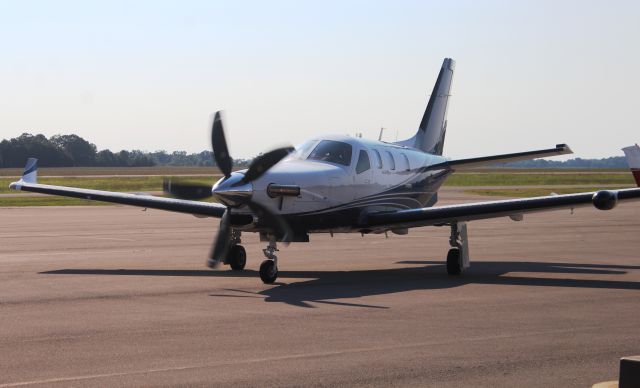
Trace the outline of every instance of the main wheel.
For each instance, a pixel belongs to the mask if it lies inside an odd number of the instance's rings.
[[[274,283],[277,278],[278,274],[278,270],[276,265],[273,260],[266,260],[261,263],[259,274],[260,272],[260,277],[265,284],[270,284]]]
[[[448,251],[447,260],[447,273],[450,275],[459,275],[462,271],[462,266],[460,252],[459,248],[453,248]]]
[[[232,270],[240,271],[244,269],[246,264],[246,252],[243,246],[239,245],[234,245],[229,252],[229,256],[227,262],[230,266]]]

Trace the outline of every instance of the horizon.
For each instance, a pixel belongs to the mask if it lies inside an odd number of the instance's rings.
[[[592,158],[584,158],[573,154],[561,155],[565,158],[558,158],[557,156],[534,159],[526,161],[512,162],[504,164],[498,164],[494,167],[505,167],[510,168],[518,164],[532,164],[538,161],[543,161],[564,163],[576,160],[595,161],[603,161],[608,159],[617,158],[624,161],[626,166],[625,154],[621,151],[621,155],[615,155]],[[96,147],[96,152],[104,151],[108,151],[116,154],[123,151],[132,152],[138,151],[148,155],[164,152],[168,155],[185,152],[187,156],[191,156],[206,152],[213,152],[210,150],[205,149],[198,151],[189,151],[181,149],[165,150],[167,149],[157,150],[148,150],[132,148],[128,149],[112,150],[108,148],[101,148],[90,140],[73,133],[68,133],[64,134],[58,134],[52,135],[76,135]],[[245,162],[254,158],[259,155],[258,154],[247,157],[231,157],[236,161],[241,162]],[[19,136],[27,134],[32,136],[45,135],[40,133],[24,133]],[[6,138],[0,139],[0,142],[12,140],[20,136],[12,138]],[[19,168],[17,167],[0,167],[1,168]],[[2,155],[0,152],[0,162]],[[605,167],[596,167],[599,168],[607,168]],[[550,166],[548,168],[554,168]]]

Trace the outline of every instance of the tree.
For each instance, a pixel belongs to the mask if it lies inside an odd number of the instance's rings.
[[[100,150],[96,155],[96,164],[97,166],[106,167],[117,166],[117,157],[109,150]]]
[[[53,166],[69,166],[73,165],[72,159],[61,149],[51,142],[43,134],[33,135],[28,133],[24,133],[20,136],[9,140],[4,140],[0,145],[1,158],[3,167],[22,167],[28,157],[35,157],[39,159],[42,165]]]
[[[97,150],[96,146],[77,135],[73,134],[69,135],[55,135],[49,140],[55,145],[66,152],[70,156],[74,163],[74,166],[90,166],[95,165]]]

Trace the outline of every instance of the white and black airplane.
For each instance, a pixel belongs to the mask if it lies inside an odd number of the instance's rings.
[[[446,116],[455,64],[452,59],[446,58],[443,63],[417,131],[410,139],[393,143],[341,136],[318,136],[296,147],[280,148],[258,156],[246,170],[232,172],[232,160],[228,151],[220,115],[216,112],[212,127],[212,146],[215,160],[224,177],[211,187],[166,181],[164,190],[175,198],[170,198],[37,184],[37,160],[29,158],[22,179],[9,185],[12,189],[144,207],[191,214],[195,216],[221,218],[220,227],[211,250],[208,266],[214,267],[221,263],[228,264],[234,270],[245,269],[246,253],[240,242],[241,232],[257,232],[268,245],[263,251],[267,259],[260,265],[260,277],[266,283],[273,283],[277,277],[277,242],[308,242],[310,233],[386,233],[407,234],[409,228],[428,226],[449,226],[451,230],[449,242],[451,247],[446,259],[447,273],[456,276],[469,266],[466,221],[508,216],[518,221],[527,213],[592,205],[601,210],[611,210],[620,201],[640,199],[640,188],[601,191],[443,206],[436,206],[438,189],[452,173],[479,166],[573,153],[567,145],[561,144],[549,149],[465,159],[452,160],[442,156],[447,124]],[[213,195],[220,203],[200,201]]]

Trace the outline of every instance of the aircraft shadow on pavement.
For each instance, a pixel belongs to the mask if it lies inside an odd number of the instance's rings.
[[[373,308],[386,308],[388,307],[336,301],[337,300],[404,292],[408,291],[451,288],[471,284],[589,288],[604,289],[640,290],[640,282],[604,279],[578,279],[570,275],[624,275],[630,270],[640,270],[640,266],[608,264],[588,264],[566,263],[497,261],[475,261],[469,270],[459,277],[447,276],[444,264],[440,261],[400,261],[395,264],[420,265],[400,268],[353,271],[280,271],[279,278],[306,279],[297,282],[279,283],[260,292],[256,292],[234,289],[225,289],[225,294],[210,294],[216,297],[262,297],[268,302],[279,302],[304,307],[315,307],[308,302]],[[64,269],[42,272],[40,274],[110,275],[119,276],[170,276],[174,277],[189,276],[216,277],[258,277],[257,272],[252,270],[237,271],[186,270],[133,269]],[[560,278],[536,277],[528,273],[559,274],[568,276]],[[509,272],[519,274],[506,276]]]

